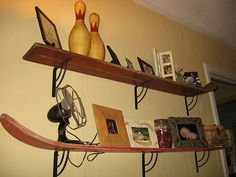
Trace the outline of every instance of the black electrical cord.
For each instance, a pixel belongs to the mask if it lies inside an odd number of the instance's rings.
[[[94,137],[90,143],[88,144],[91,145],[98,145],[100,143],[94,143],[94,142],[96,139],[98,134],[96,133]]]
[[[84,161],[86,157],[87,156],[87,160],[88,162],[92,162],[97,156],[103,153],[104,152],[97,152],[88,154],[88,156],[86,151],[81,162],[79,165],[77,165],[73,162],[72,162],[70,158],[68,158],[69,162],[74,166],[78,168],[81,167],[84,162]],[[97,137],[97,132],[91,142],[84,142],[84,145],[88,144],[89,145],[97,145],[100,143],[94,143],[94,141],[95,141]],[[67,130],[66,131],[80,141],[81,141],[77,136]]]
[[[104,153],[105,152],[94,152],[96,153],[92,153],[87,156],[87,160],[88,162],[92,162],[97,156]],[[91,158],[89,157],[94,156]]]
[[[83,144],[85,144],[79,137],[72,133],[66,129],[66,132],[73,136],[74,137],[80,142],[83,142]]]
[[[100,143],[94,143],[94,141],[95,141],[97,137],[97,132],[91,142],[84,142],[77,136],[66,129],[67,130],[65,131],[74,137],[78,140],[82,142],[83,142],[84,145],[97,145]]]
[[[77,168],[81,167],[84,162],[84,161],[86,157],[87,153],[86,151],[81,162],[79,165],[77,165],[71,161],[70,156],[68,159],[71,164]]]

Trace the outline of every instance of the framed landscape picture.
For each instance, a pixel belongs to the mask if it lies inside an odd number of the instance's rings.
[[[158,147],[156,134],[153,121],[144,121],[140,120],[140,121],[129,120],[125,120],[125,125],[127,130],[130,143],[131,147],[152,147],[156,148]]]

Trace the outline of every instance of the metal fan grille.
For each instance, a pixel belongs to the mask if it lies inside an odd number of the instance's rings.
[[[64,115],[64,111],[69,112],[74,119],[76,123],[76,125],[77,126],[73,127],[69,125],[68,126],[70,129],[75,130],[82,127],[86,125],[87,119],[83,104],[81,99],[77,93],[70,85],[67,85],[61,88],[56,88],[56,97],[57,105],[60,105],[58,104],[63,103],[64,107],[63,106],[59,108],[61,116],[65,122],[69,122],[68,121]]]

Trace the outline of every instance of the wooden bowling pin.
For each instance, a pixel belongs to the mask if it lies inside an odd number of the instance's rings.
[[[69,38],[69,50],[72,52],[87,56],[89,55],[90,47],[90,35],[88,30],[84,22],[84,19],[86,10],[86,6],[84,2],[80,0],[79,0],[75,2],[74,8],[76,17],[76,21],[70,33]]]
[[[105,58],[105,47],[103,42],[98,32],[99,25],[100,21],[99,15],[97,13],[93,13],[91,14],[90,14],[89,18],[91,33],[90,32],[91,42],[91,46],[90,50],[89,57],[101,60],[104,60]]]

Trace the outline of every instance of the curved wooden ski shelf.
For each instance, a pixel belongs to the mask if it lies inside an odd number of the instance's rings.
[[[103,148],[105,148],[105,151],[109,151],[110,147],[101,147],[89,145],[90,146],[84,145],[65,143],[61,142],[52,140],[39,135],[23,126],[13,118],[7,114],[2,114],[0,117],[0,121],[2,125],[6,130],[9,134],[10,134],[15,138],[24,143],[38,148],[50,150],[64,150],[77,151],[100,152],[104,152]]]
[[[52,140],[39,135],[36,133],[28,129],[22,125],[13,118],[7,114],[2,114],[0,117],[0,121],[2,125],[6,130],[9,134],[10,134],[15,138],[24,143],[38,148],[50,150],[59,150],[57,151],[64,150],[76,151],[87,152],[126,152],[130,153],[145,152],[145,153],[152,152],[175,152],[196,151],[213,150],[222,149],[222,147],[206,148],[145,148],[123,147],[117,147],[105,146],[85,145],[75,144],[65,143],[57,141]]]

